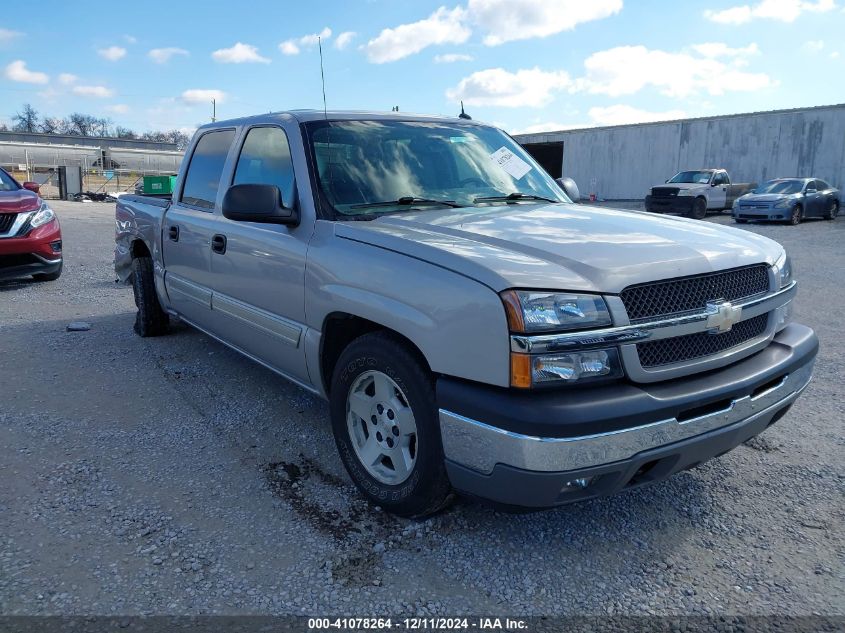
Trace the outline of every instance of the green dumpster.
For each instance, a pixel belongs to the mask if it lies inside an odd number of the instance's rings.
[[[143,176],[143,192],[146,194],[172,194],[175,185],[176,177],[172,175],[170,176]]]

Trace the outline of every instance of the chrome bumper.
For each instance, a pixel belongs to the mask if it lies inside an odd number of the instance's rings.
[[[497,463],[529,471],[552,472],[568,471],[603,465],[630,458],[644,451],[664,446],[740,422],[748,422],[776,411],[792,403],[805,388],[811,380],[815,356],[810,361],[785,375],[781,381],[762,392],[734,399],[724,409],[689,419],[670,418],[639,426],[605,433],[570,438],[546,438],[523,435],[504,430],[440,408],[439,415],[443,446],[446,459],[481,473],[491,473]]]

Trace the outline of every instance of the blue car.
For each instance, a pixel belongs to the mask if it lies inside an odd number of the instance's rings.
[[[785,221],[795,226],[806,218],[823,218],[831,221],[837,216],[840,205],[840,191],[822,180],[813,178],[782,178],[768,181],[749,193],[738,198],[734,203],[732,209],[732,216],[735,222],[741,224],[750,221]]]

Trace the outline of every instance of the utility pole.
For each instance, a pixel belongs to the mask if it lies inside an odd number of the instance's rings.
[[[216,99],[212,99],[212,102],[211,100],[213,110],[212,113],[212,117],[211,121],[216,123]]]

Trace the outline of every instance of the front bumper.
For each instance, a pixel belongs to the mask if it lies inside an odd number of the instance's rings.
[[[691,213],[693,209],[693,205],[696,198],[692,196],[655,197],[648,194],[645,198],[645,211],[657,213],[680,214],[686,215]]]
[[[741,207],[732,210],[732,218],[751,221],[783,221],[787,220],[791,217],[792,207],[778,208],[773,207],[764,209],[754,208],[744,209]]]
[[[437,382],[441,432],[448,474],[455,489],[506,505],[530,507],[548,507],[609,494],[659,480],[724,453],[757,434],[782,417],[810,381],[819,342],[810,328],[793,323],[777,334],[771,344],[753,356],[723,369],[676,380],[650,384],[621,383],[598,387],[523,394],[446,379]]]
[[[25,237],[0,238],[0,279],[18,278],[34,274],[50,274],[58,271],[62,264],[61,231],[58,220],[54,220],[31,231]]]

